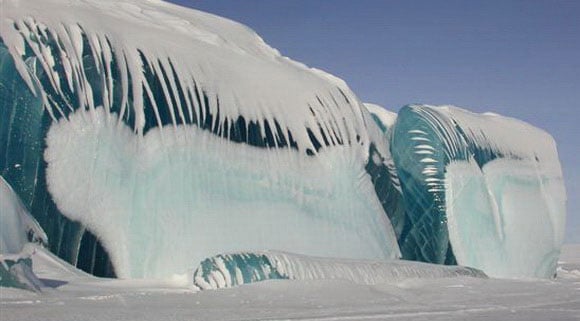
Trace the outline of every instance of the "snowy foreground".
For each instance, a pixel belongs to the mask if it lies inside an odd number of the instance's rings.
[[[97,279],[61,263],[50,254],[39,252],[34,256],[34,270],[44,283],[51,287],[43,289],[43,294],[9,288],[0,288],[0,317],[1,321],[18,320],[261,320],[530,320],[580,320],[580,245],[569,245],[564,247],[556,280],[511,280],[468,278],[410,279],[375,286],[359,285],[345,281],[268,281],[229,289],[195,292],[183,286],[187,281],[175,277],[175,282],[136,281]]]

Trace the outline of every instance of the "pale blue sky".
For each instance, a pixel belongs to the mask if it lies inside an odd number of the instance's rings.
[[[579,146],[580,132],[578,125],[580,121],[580,1],[499,0],[483,1],[397,1],[377,0],[347,1],[299,0],[287,1],[253,0],[236,1],[216,0],[199,1],[173,0],[175,2],[226,17],[249,26],[283,54],[311,66],[325,70],[344,79],[363,101],[376,103],[395,111],[407,103],[452,104],[480,112],[491,111],[521,119],[550,132],[557,141],[568,192],[568,215],[567,242],[580,243],[580,150]]]

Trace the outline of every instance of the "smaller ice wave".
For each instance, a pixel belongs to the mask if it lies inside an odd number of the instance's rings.
[[[229,254],[221,254],[203,260],[193,273],[193,287],[200,290],[227,288],[261,281],[277,279],[300,280],[324,280],[335,279],[351,281],[357,284],[374,285],[372,284],[389,283],[405,279],[428,278],[467,277],[488,278],[483,272],[473,268],[458,266],[447,266],[407,261],[371,261],[313,257],[274,251],[263,251],[259,252],[244,252]]]

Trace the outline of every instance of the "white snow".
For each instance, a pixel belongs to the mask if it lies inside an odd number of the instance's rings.
[[[369,131],[373,137],[373,141],[382,155],[383,159],[379,161],[374,160],[377,165],[382,162],[388,169],[393,184],[399,193],[400,191],[400,183],[395,165],[390,150],[392,129],[397,119],[397,114],[384,108],[380,105],[369,103],[364,103],[364,107],[368,110],[370,114],[378,119],[380,131],[385,130],[383,133],[378,132],[371,127]]]
[[[0,310],[2,321],[23,320],[33,321],[104,320],[205,320],[448,320],[501,320],[505,321],[518,320],[535,321],[558,320],[580,320],[580,275],[574,273],[580,270],[580,245],[564,246],[557,280],[517,280],[460,278],[404,279],[373,285],[363,285],[341,280],[292,281],[288,280],[269,281],[223,290],[192,292],[183,281],[119,280],[98,279],[72,270],[51,254],[41,250],[33,257],[35,271],[47,286],[41,294],[16,289],[0,288]]]
[[[309,68],[280,55],[249,28],[227,19],[160,1],[114,0],[64,1],[60,0],[1,0],[2,12],[0,35],[14,58],[18,70],[34,92],[38,91],[51,115],[62,114],[58,105],[51,104],[46,92],[51,89],[62,95],[66,88],[80,97],[78,102],[70,102],[69,108],[94,109],[93,92],[83,68],[83,34],[87,37],[92,56],[103,77],[102,99],[106,110],[113,104],[113,74],[110,70],[113,56],[121,68],[119,85],[123,88],[121,119],[133,112],[136,118],[134,131],[141,133],[145,124],[144,98],[154,98],[167,102],[173,124],[190,123],[194,112],[198,120],[205,110],[194,97],[197,89],[204,90],[209,98],[209,110],[214,117],[214,122],[221,126],[241,115],[248,121],[267,122],[273,127],[275,119],[282,125],[285,136],[289,130],[302,151],[313,147],[306,130],[312,127],[314,136],[321,142],[323,134],[333,142],[354,142],[357,134],[366,148],[370,140],[365,127],[366,110],[342,80],[318,70]],[[185,102],[170,99],[179,91],[172,76],[161,82],[163,93],[153,93],[144,73],[144,62],[158,77],[173,72],[185,94]],[[51,88],[44,88],[22,58],[25,44],[31,47],[41,68],[48,74]],[[58,41],[58,52],[52,52],[50,47],[35,40],[44,38],[48,33]],[[59,75],[52,67],[56,58],[64,65],[65,75]],[[155,113],[160,112],[154,103]]]
[[[27,289],[33,291],[38,291],[41,284],[32,271],[30,266],[29,259],[35,252],[34,246],[29,241],[29,236],[31,241],[47,244],[47,238],[45,233],[33,217],[28,212],[20,199],[12,189],[10,185],[0,175],[0,284],[3,286],[13,286]]]

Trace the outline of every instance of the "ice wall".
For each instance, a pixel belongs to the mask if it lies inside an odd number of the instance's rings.
[[[548,134],[518,121],[494,115],[475,115],[454,107],[406,106],[396,116],[373,104],[362,104],[341,79],[283,57],[245,26],[212,15],[158,1],[114,0],[18,0],[2,2],[0,35],[0,173],[51,238],[50,249],[64,259],[96,275],[131,277],[160,277],[182,272],[194,262],[215,254],[245,250],[273,249],[307,254],[379,260],[400,257],[427,262],[470,265],[486,269],[499,276],[551,276],[562,239],[566,198],[555,145]],[[490,242],[473,242],[474,232]],[[533,237],[542,240],[542,246],[534,246]]]
[[[397,282],[401,280],[458,277],[473,277],[486,278],[485,273],[469,267],[437,265],[399,260],[387,262],[381,261],[362,261],[313,257],[289,253],[269,251],[259,251],[257,252],[247,252],[219,255],[203,260],[194,272],[193,277],[193,286],[201,290],[225,288],[262,281],[279,279],[302,280],[344,280],[359,284],[372,285],[376,284]]]
[[[2,30],[2,82],[13,85],[3,91],[1,142],[14,157],[6,157],[1,170],[49,232],[52,250],[78,266],[83,264],[92,272],[107,269],[101,243],[110,255],[119,276],[161,276],[184,271],[190,263],[220,252],[260,248],[301,251],[308,254],[383,259],[400,255],[394,233],[365,167],[371,157],[380,165],[391,157],[378,127],[356,97],[343,82],[321,71],[311,69],[282,56],[244,26],[225,19],[162,2],[124,1],[46,1],[3,1]]]
[[[406,209],[407,221],[399,240],[404,257],[438,263],[456,263],[481,269],[492,276],[507,277],[550,277],[554,275],[557,261],[564,234],[565,208],[566,198],[561,169],[554,141],[549,134],[521,121],[493,114],[475,114],[453,106],[410,105],[403,108],[399,113],[393,134],[391,147],[401,182]]]
[[[76,111],[68,120],[53,124],[48,134],[45,158],[48,163],[47,174],[50,191],[63,213],[75,220],[79,220],[98,235],[111,256],[119,275],[138,277],[159,277],[187,271],[191,264],[221,251],[255,250],[264,247],[322,256],[384,259],[398,257],[396,238],[375,194],[368,176],[364,175],[364,159],[351,158],[348,148],[343,147],[325,150],[316,157],[301,155],[290,149],[268,150],[229,142],[193,126],[180,125],[172,131],[170,137],[160,135],[162,129],[151,130],[143,137],[138,137],[126,126],[118,127],[116,115],[107,113],[102,107],[90,112]]]
[[[0,171],[2,175],[49,236],[51,241],[49,245],[51,251],[75,265],[99,276],[114,276],[108,257],[94,236],[79,223],[71,221],[61,214],[47,189],[46,176],[46,164],[43,158],[43,153],[45,146],[45,137],[52,120],[49,114],[43,106],[42,99],[32,93],[18,72],[7,48],[0,38]],[[40,75],[44,74],[38,65],[36,57],[26,58],[27,66]]]

